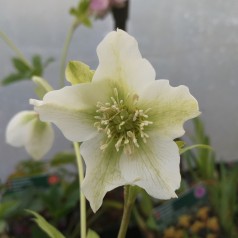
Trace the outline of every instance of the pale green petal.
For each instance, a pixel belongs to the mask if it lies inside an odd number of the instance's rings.
[[[88,83],[92,81],[92,76],[93,78],[94,71],[90,69],[90,67],[82,62],[78,61],[70,61],[67,66],[65,72],[67,81],[71,83],[73,85],[81,83]]]
[[[179,165],[180,161],[179,156],[179,151],[177,146],[175,142],[167,140],[163,140],[155,137],[150,137],[146,144],[140,145],[140,148],[136,149],[135,153],[130,156],[130,155],[123,154],[120,161],[120,165],[123,176],[126,180],[128,184],[136,185],[143,188],[153,197],[159,199],[169,199],[177,196],[175,190],[179,188],[181,179]]]
[[[24,146],[25,142],[23,135],[27,133],[28,131],[27,129],[29,125],[29,122],[33,120],[37,116],[36,112],[32,111],[22,111],[18,113],[9,121],[9,122],[6,129],[6,142],[11,145],[17,147],[19,147]]]
[[[40,121],[37,113],[33,111],[22,111],[14,116],[9,123],[6,129],[6,142],[15,147],[20,147],[24,146],[27,151],[34,159],[38,159],[44,156],[48,152],[52,145],[54,140],[54,133],[52,128],[50,124]]]
[[[102,139],[101,135],[96,137],[83,143],[80,148],[81,149],[81,153],[83,157],[86,164],[86,175],[82,187],[82,191],[89,202],[92,209],[95,213],[99,209],[102,203],[104,197],[107,192],[126,183],[122,178],[119,168],[119,159],[120,153],[115,153],[115,149],[114,144],[110,149],[110,147],[103,152],[100,149]]]
[[[170,86],[168,80],[156,80],[145,88],[142,94],[140,94],[140,101],[144,107],[151,108],[148,114],[149,116],[149,120],[153,122],[152,133],[156,133],[160,136],[166,137],[174,139],[179,137],[183,135],[184,133],[183,125],[185,121],[196,117],[200,114],[197,100],[191,95],[187,87],[182,85],[177,87]]]
[[[109,86],[107,82],[99,82],[97,83],[87,83],[71,86],[65,87],[59,90],[52,91],[46,94],[42,101],[30,100],[30,103],[35,106],[35,111],[39,113],[41,120],[54,123],[62,132],[66,138],[72,141],[76,141],[80,142],[91,138],[97,134],[97,130],[94,126],[96,110],[97,110],[96,105],[98,101],[104,102],[108,100],[110,92]]]
[[[130,89],[137,91],[145,87],[143,86],[155,80],[155,72],[152,66],[147,60],[142,58],[138,48],[138,44],[136,40],[131,36],[125,32],[121,30],[117,30],[108,34],[104,39],[99,45],[97,49],[97,53],[99,58],[99,65],[93,77],[93,81],[102,80],[107,78],[113,81],[117,81],[119,85],[120,84],[124,83],[128,85]]]
[[[38,117],[28,123],[29,124],[28,131],[25,144],[25,147],[28,153],[35,159],[39,159],[41,158],[49,151],[53,144],[54,140],[54,132],[51,125],[48,123],[43,122],[38,119]]]

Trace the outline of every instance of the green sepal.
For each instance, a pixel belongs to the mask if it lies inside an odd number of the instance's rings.
[[[46,221],[42,216],[35,212],[30,210],[26,210],[27,212],[31,214],[35,217],[34,220],[41,229],[46,233],[47,233],[48,236],[52,238],[65,238],[65,236],[53,226]]]
[[[73,85],[81,83],[87,83],[92,81],[92,78],[94,74],[94,71],[90,69],[91,68],[87,65],[79,61],[70,61],[67,66],[66,69],[66,73],[65,71],[67,81],[71,83]]]
[[[42,78],[37,76],[33,76],[32,81],[38,86],[35,88],[35,92],[37,96],[41,99],[43,98],[46,93],[53,90],[53,88],[47,81]]]
[[[90,229],[89,229],[87,234],[87,238],[100,238],[100,236],[94,231]]]

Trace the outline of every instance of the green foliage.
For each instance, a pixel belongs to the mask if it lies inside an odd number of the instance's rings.
[[[12,58],[12,64],[15,70],[15,72],[10,74],[3,79],[1,80],[2,85],[6,85],[24,80],[28,80],[32,78],[34,76],[42,76],[43,74],[44,69],[48,66],[48,64],[52,62],[53,60],[52,58],[48,58],[44,63],[39,55],[35,55],[32,57],[32,61],[30,65],[22,59],[20,58]]]
[[[78,6],[74,8],[71,8],[70,10],[70,14],[74,16],[76,18],[77,22],[79,22],[83,24],[87,27],[91,27],[92,25],[92,23],[89,17],[89,11],[90,1],[88,0],[80,0]]]
[[[60,231],[59,231],[53,226],[46,221],[42,216],[37,213],[33,211],[27,210],[27,212],[28,212],[34,216],[35,217],[34,220],[38,225],[41,229],[47,233],[49,237],[54,238],[65,238]]]
[[[202,180],[213,179],[216,177],[215,166],[215,155],[210,144],[210,140],[205,131],[205,129],[202,122],[200,118],[194,118],[193,121],[194,131],[194,135],[190,137],[190,139],[194,145],[183,149],[180,151],[183,155],[184,160],[185,158],[188,165],[191,173],[196,180]],[[196,173],[195,175],[194,171],[195,169]]]
[[[155,218],[153,215],[153,211],[154,203],[150,196],[147,193],[145,190],[140,188],[138,198],[139,196],[139,203],[138,203],[134,206],[133,213],[136,223],[139,228],[143,233],[145,237],[157,237],[158,233],[158,226],[156,222]]]
[[[19,205],[19,201],[13,200],[11,201],[5,201],[0,203],[0,220],[4,219],[12,214],[12,213]]]
[[[79,189],[77,173],[71,173],[72,168],[68,168],[68,165],[75,165],[75,158],[74,154],[62,152],[55,156],[52,160],[48,162],[28,160],[20,162],[17,166],[16,170],[13,174],[9,176],[9,180],[22,177],[41,176],[47,173],[50,169],[56,170],[60,175],[60,183],[44,186],[40,185],[36,187],[33,185],[26,188],[22,187],[14,192],[6,193],[7,188],[1,187],[3,195],[0,207],[0,222],[3,221],[13,229],[18,220],[25,221],[27,222],[27,226],[31,233],[31,238],[46,237],[34,224],[30,224],[27,221],[28,218],[24,212],[25,209],[33,210],[44,215],[51,224],[62,227],[63,223],[64,231],[69,237],[73,237],[71,235],[78,223],[78,209],[75,209],[79,200]],[[23,233],[21,237],[18,233],[17,237],[21,238],[26,236]],[[65,227],[66,223],[68,227]]]
[[[210,198],[212,205],[218,216],[222,227],[225,231],[227,236],[226,237],[234,238],[238,237],[237,227],[235,223],[235,218],[237,214],[238,210],[237,186],[238,184],[238,171],[236,166],[229,168],[222,164],[221,165],[220,172],[218,180],[213,183],[209,188]]]
[[[193,146],[182,149],[183,155],[187,162],[190,167],[190,171],[196,182],[201,180],[205,182],[207,186],[209,194],[209,200],[215,212],[218,216],[222,228],[225,232],[227,237],[234,238],[238,237],[237,229],[235,222],[235,218],[238,212],[238,200],[237,196],[238,176],[237,165],[234,165],[234,168],[229,168],[223,164],[216,164],[215,155],[214,151],[210,148],[210,140],[205,131],[204,125],[200,119],[198,118],[193,120],[194,130],[194,134],[191,138],[192,142],[199,145],[193,145]],[[198,146],[203,143],[202,147]]]
[[[89,66],[79,61],[70,61],[67,66],[66,69],[66,79],[73,85],[81,83],[87,83],[92,81],[92,79],[94,72],[95,71],[91,70]]]
[[[9,178],[10,179],[12,179],[22,177],[29,177],[38,175],[46,173],[47,169],[47,165],[43,161],[25,160],[23,161],[22,161],[17,164],[15,172],[10,175]]]

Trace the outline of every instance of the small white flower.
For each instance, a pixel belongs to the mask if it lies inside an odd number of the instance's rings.
[[[39,120],[39,116],[36,112],[32,111],[21,111],[14,116],[10,121],[7,126],[6,131],[6,142],[11,145],[17,147],[22,147],[24,146],[29,155],[30,155],[35,159],[39,159],[45,155],[48,152],[52,145],[54,140],[54,133],[52,128],[50,124]]]
[[[199,116],[198,103],[185,86],[171,87],[167,80],[155,80],[155,71],[149,62],[141,57],[136,40],[121,29],[108,34],[98,47],[99,66],[96,70],[91,83],[84,83],[66,87],[60,90],[50,92],[46,94],[42,101],[31,100],[31,104],[35,104],[35,110],[39,113],[41,120],[55,123],[62,131],[66,138],[73,141],[83,142],[81,146],[81,152],[86,164],[86,175],[83,183],[82,190],[91,205],[93,212],[97,210],[101,205],[106,192],[124,184],[136,185],[145,189],[151,196],[161,199],[168,199],[176,196],[175,190],[180,187],[179,151],[174,139],[184,134],[183,124],[186,120]]]

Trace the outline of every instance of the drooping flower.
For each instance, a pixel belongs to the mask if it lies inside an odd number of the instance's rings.
[[[114,7],[119,8],[124,6],[126,1],[127,0],[91,0],[89,6],[90,12],[97,17],[101,17],[105,16],[108,11],[109,11],[111,7]]]
[[[90,8],[93,12],[104,11],[109,7],[110,1],[108,0],[91,0],[90,3]]]
[[[50,124],[46,122],[39,121],[39,115],[34,111],[21,111],[14,116],[10,121],[7,126],[6,131],[6,142],[11,145],[17,147],[25,147],[25,148],[29,155],[35,159],[39,159],[43,157],[49,150],[52,146],[54,139],[54,133],[52,128]]]
[[[31,99],[31,104],[35,105],[35,110],[39,113],[41,120],[55,123],[67,138],[72,141],[83,142],[81,146],[81,152],[86,164],[86,175],[83,183],[82,190],[91,205],[95,212],[101,205],[106,192],[125,184],[141,186],[152,196],[161,199],[168,199],[176,196],[175,190],[180,187],[179,151],[174,139],[184,134],[183,124],[186,120],[199,116],[198,103],[185,86],[171,87],[167,80],[155,80],[155,71],[149,62],[141,56],[138,47],[137,41],[121,29],[108,34],[98,47],[97,52],[99,59],[99,65],[95,72],[91,83],[86,83],[65,87],[59,90],[48,92],[41,101]]]

